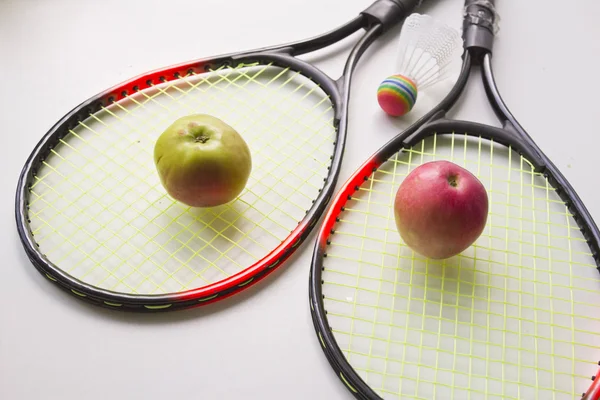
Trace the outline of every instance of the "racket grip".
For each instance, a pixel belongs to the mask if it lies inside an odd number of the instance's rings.
[[[401,22],[421,4],[423,0],[377,0],[370,6],[361,13],[369,18],[370,25],[376,24],[380,24],[382,28],[382,32],[384,32]]]
[[[495,9],[495,0],[465,0],[463,27],[463,33],[464,49],[476,50],[476,53],[483,54],[488,52],[492,52],[494,37],[498,29],[498,15]]]

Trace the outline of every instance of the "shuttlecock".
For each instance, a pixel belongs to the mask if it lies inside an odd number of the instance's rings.
[[[428,15],[413,13],[406,19],[400,34],[399,45],[399,54],[395,66],[397,73],[386,78],[380,85],[377,92],[377,97],[380,107],[388,114],[394,116],[401,116],[411,111],[415,104],[418,96],[418,92],[446,78],[452,62],[456,59],[455,54],[461,43],[460,33],[455,29],[442,22]]]

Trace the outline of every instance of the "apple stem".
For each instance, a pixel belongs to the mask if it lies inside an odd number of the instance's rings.
[[[457,177],[456,175],[452,175],[448,177],[448,183],[453,187],[457,187]]]
[[[209,137],[204,135],[199,135],[201,136],[196,137],[196,142],[206,143],[210,138]]]

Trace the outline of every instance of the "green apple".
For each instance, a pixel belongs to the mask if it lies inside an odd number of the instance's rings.
[[[203,114],[195,114],[180,118],[171,124],[156,141],[154,151],[154,160],[161,183],[172,198],[192,207],[213,207],[230,202],[238,196],[246,186],[252,167],[251,155],[249,147],[241,135],[233,128],[218,118]]]

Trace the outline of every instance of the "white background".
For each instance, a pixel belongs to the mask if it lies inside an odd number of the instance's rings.
[[[349,394],[330,369],[312,329],[308,304],[308,277],[314,234],[287,265],[257,286],[223,303],[195,310],[155,315],[125,314],[92,307],[58,291],[29,264],[17,237],[14,216],[14,194],[19,171],[36,142],[61,116],[84,99],[116,83],[148,70],[192,59],[301,39],[322,33],[342,24],[368,6],[372,0],[192,0],[103,0],[0,0],[0,78],[4,89],[0,99],[1,168],[0,225],[0,399],[295,399],[351,399]],[[494,66],[500,91],[514,114],[572,183],[594,216],[600,221],[599,137],[600,3],[596,0],[497,0],[502,25],[494,49]],[[383,117],[373,96],[378,84],[393,68],[399,26],[381,38],[365,55],[358,67],[353,84],[347,147],[340,185],[368,156],[409,123]],[[477,74],[469,86],[469,97],[457,105],[457,116],[483,122],[495,122],[493,112],[487,107]],[[441,0],[423,10],[460,29],[463,0]],[[315,59],[326,72],[338,77],[352,39],[323,54],[332,57]],[[414,118],[436,101],[448,86],[441,85],[420,100]]]

